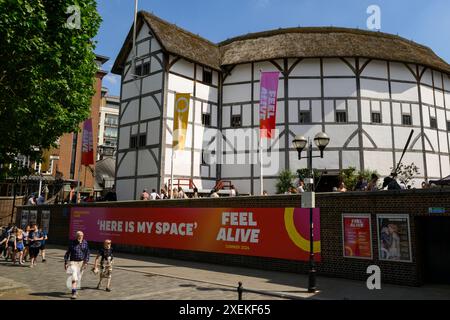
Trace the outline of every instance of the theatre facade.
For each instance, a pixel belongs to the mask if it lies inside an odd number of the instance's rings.
[[[191,93],[185,150],[177,150],[173,165],[174,179],[191,179],[199,189],[212,189],[218,180],[230,180],[241,193],[258,194],[260,190],[259,125],[260,71],[280,71],[276,120],[276,135],[265,148],[263,155],[264,189],[273,194],[279,172],[285,169],[293,171],[306,167],[306,160],[300,160],[291,142],[298,134],[313,138],[317,132],[325,132],[332,138],[323,159],[314,160],[314,167],[330,174],[349,167],[376,170],[382,175],[388,175],[399,160],[410,133],[414,130],[412,140],[403,160],[406,164],[415,163],[421,172],[413,182],[413,187],[419,187],[422,180],[443,178],[450,175],[450,66],[428,48],[397,36],[376,32],[339,28],[301,28],[281,29],[245,35],[216,44],[191,33],[146,12],[139,12],[137,23],[136,54],[133,48],[133,32],[131,28],[111,72],[122,76],[118,147],[116,167],[116,187],[119,200],[137,200],[143,188],[158,189],[167,184],[171,176],[172,139],[175,93]]]

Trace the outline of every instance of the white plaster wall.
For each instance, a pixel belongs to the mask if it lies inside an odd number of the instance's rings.
[[[224,86],[223,89],[223,103],[227,104],[229,103],[246,102],[251,100],[251,84],[242,84],[238,85],[234,85]]]
[[[392,94],[392,99],[395,100],[402,100],[407,101],[418,102],[418,89],[416,84],[409,83],[391,82]]]
[[[324,79],[324,97],[357,97],[356,86],[356,79]]]
[[[428,175],[430,179],[439,179],[441,178],[441,174],[439,164],[439,156],[435,154],[431,154],[427,153],[426,156],[427,161]]]
[[[389,86],[387,81],[378,80],[366,79],[361,79],[361,96],[364,97],[380,99],[389,99]]]
[[[183,59],[180,59],[171,67],[170,71],[176,73],[183,75],[192,79],[194,78],[194,63],[189,62]]]
[[[387,79],[388,78],[387,67],[387,62],[378,60],[372,60],[365,68],[362,73],[361,76],[374,77],[378,78]]]
[[[396,80],[409,81],[416,82],[416,80],[413,75],[403,63],[391,62],[390,63],[390,76],[391,80]],[[412,70],[415,71],[415,68]]]
[[[124,157],[124,158],[121,164],[118,168],[117,173],[117,178],[124,177],[134,176],[135,172],[135,168],[136,152],[128,152]]]
[[[140,195],[141,195],[144,189],[147,189],[149,193],[150,193],[153,188],[159,192],[159,187],[157,184],[157,179],[156,177],[154,178],[138,179],[137,182],[135,198],[138,199],[140,199]]]
[[[230,75],[228,75],[224,82],[225,84],[239,82],[251,81],[251,65],[249,64],[242,64],[244,65],[239,65],[234,68],[233,69]],[[259,75],[258,78],[259,80]]]
[[[324,76],[352,76],[356,75],[353,72],[346,63],[345,63],[340,59],[323,59]]]
[[[352,167],[359,168],[360,164],[360,156],[359,151],[343,151],[342,154],[342,164],[343,168],[347,168]]]
[[[321,83],[320,79],[289,79],[289,98],[321,97]]]
[[[391,128],[386,126],[368,125],[363,125],[363,129],[367,132],[379,149],[380,148],[392,148],[392,137]]]
[[[116,180],[116,186],[115,184],[118,201],[123,201],[135,199],[134,194],[134,180]]]
[[[280,99],[284,98],[284,79],[283,81],[280,77],[278,88],[278,99]],[[255,101],[259,101],[260,99],[260,85],[259,80],[258,82],[254,84],[254,99]],[[281,78],[281,73],[280,76]],[[246,100],[241,100],[244,101]]]
[[[138,80],[130,82],[129,82],[122,85],[122,101],[129,98],[138,97],[140,93],[140,81]]]
[[[146,175],[158,174],[158,165],[155,161],[153,157],[148,149],[141,149],[140,151],[139,149],[138,160],[138,174],[139,176]],[[158,157],[158,154],[155,155]]]
[[[364,155],[365,169],[376,170],[380,175],[385,176],[389,175],[392,171],[393,163],[393,152],[369,151],[364,151]]]
[[[320,59],[305,59],[303,60],[297,64],[290,74],[290,76],[303,76],[314,77],[312,76],[320,77]],[[293,66],[291,65],[297,60],[295,59],[289,59],[289,66]]]

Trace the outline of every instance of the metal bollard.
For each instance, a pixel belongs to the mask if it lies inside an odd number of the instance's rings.
[[[237,290],[238,294],[238,300],[240,301],[242,300],[242,296],[243,290],[242,282],[240,282],[239,281]]]

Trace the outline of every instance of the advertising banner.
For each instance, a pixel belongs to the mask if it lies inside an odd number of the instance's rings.
[[[276,115],[277,102],[279,79],[279,72],[261,72],[260,97],[260,138],[267,138],[271,139],[274,135]]]
[[[21,214],[21,229],[24,230],[25,230],[26,226],[28,225],[29,217],[29,210],[23,210]]]
[[[37,210],[30,210],[29,217],[29,224],[30,226],[37,223]]]
[[[409,215],[405,214],[406,215],[377,215],[377,224],[379,255],[379,259],[383,260],[405,262],[412,262]]]
[[[94,163],[94,157],[93,136],[93,132],[92,119],[86,119],[88,120],[84,121],[83,127],[82,140],[82,155],[81,164],[86,166],[93,165]]]
[[[309,239],[309,209],[288,208],[112,208],[71,208],[70,236],[73,240],[77,231],[83,231],[86,241],[102,242],[106,239],[110,239],[117,244],[128,245],[219,253],[276,258],[292,260],[308,261],[310,244]],[[320,209],[314,209],[314,249],[317,261],[320,261]]]
[[[187,129],[189,112],[190,98],[191,95],[188,93],[176,93],[175,98],[174,114],[173,135],[173,146],[174,150],[184,150],[185,146],[186,134]]]
[[[41,215],[41,230],[42,230],[48,234],[49,230],[50,215],[50,211],[48,210],[42,210]]]
[[[344,214],[342,218],[343,242],[343,253],[345,258],[351,258],[372,259],[372,252],[371,219],[370,214],[360,214],[356,215],[350,214]]]

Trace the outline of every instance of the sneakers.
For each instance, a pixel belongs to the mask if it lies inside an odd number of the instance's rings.
[[[71,298],[71,300],[73,300],[77,299],[77,293],[75,292],[76,293],[72,293]]]
[[[111,292],[111,289],[110,288],[106,288],[107,293],[108,292]]]
[[[45,263],[46,261],[46,259],[42,259],[42,262]]]

